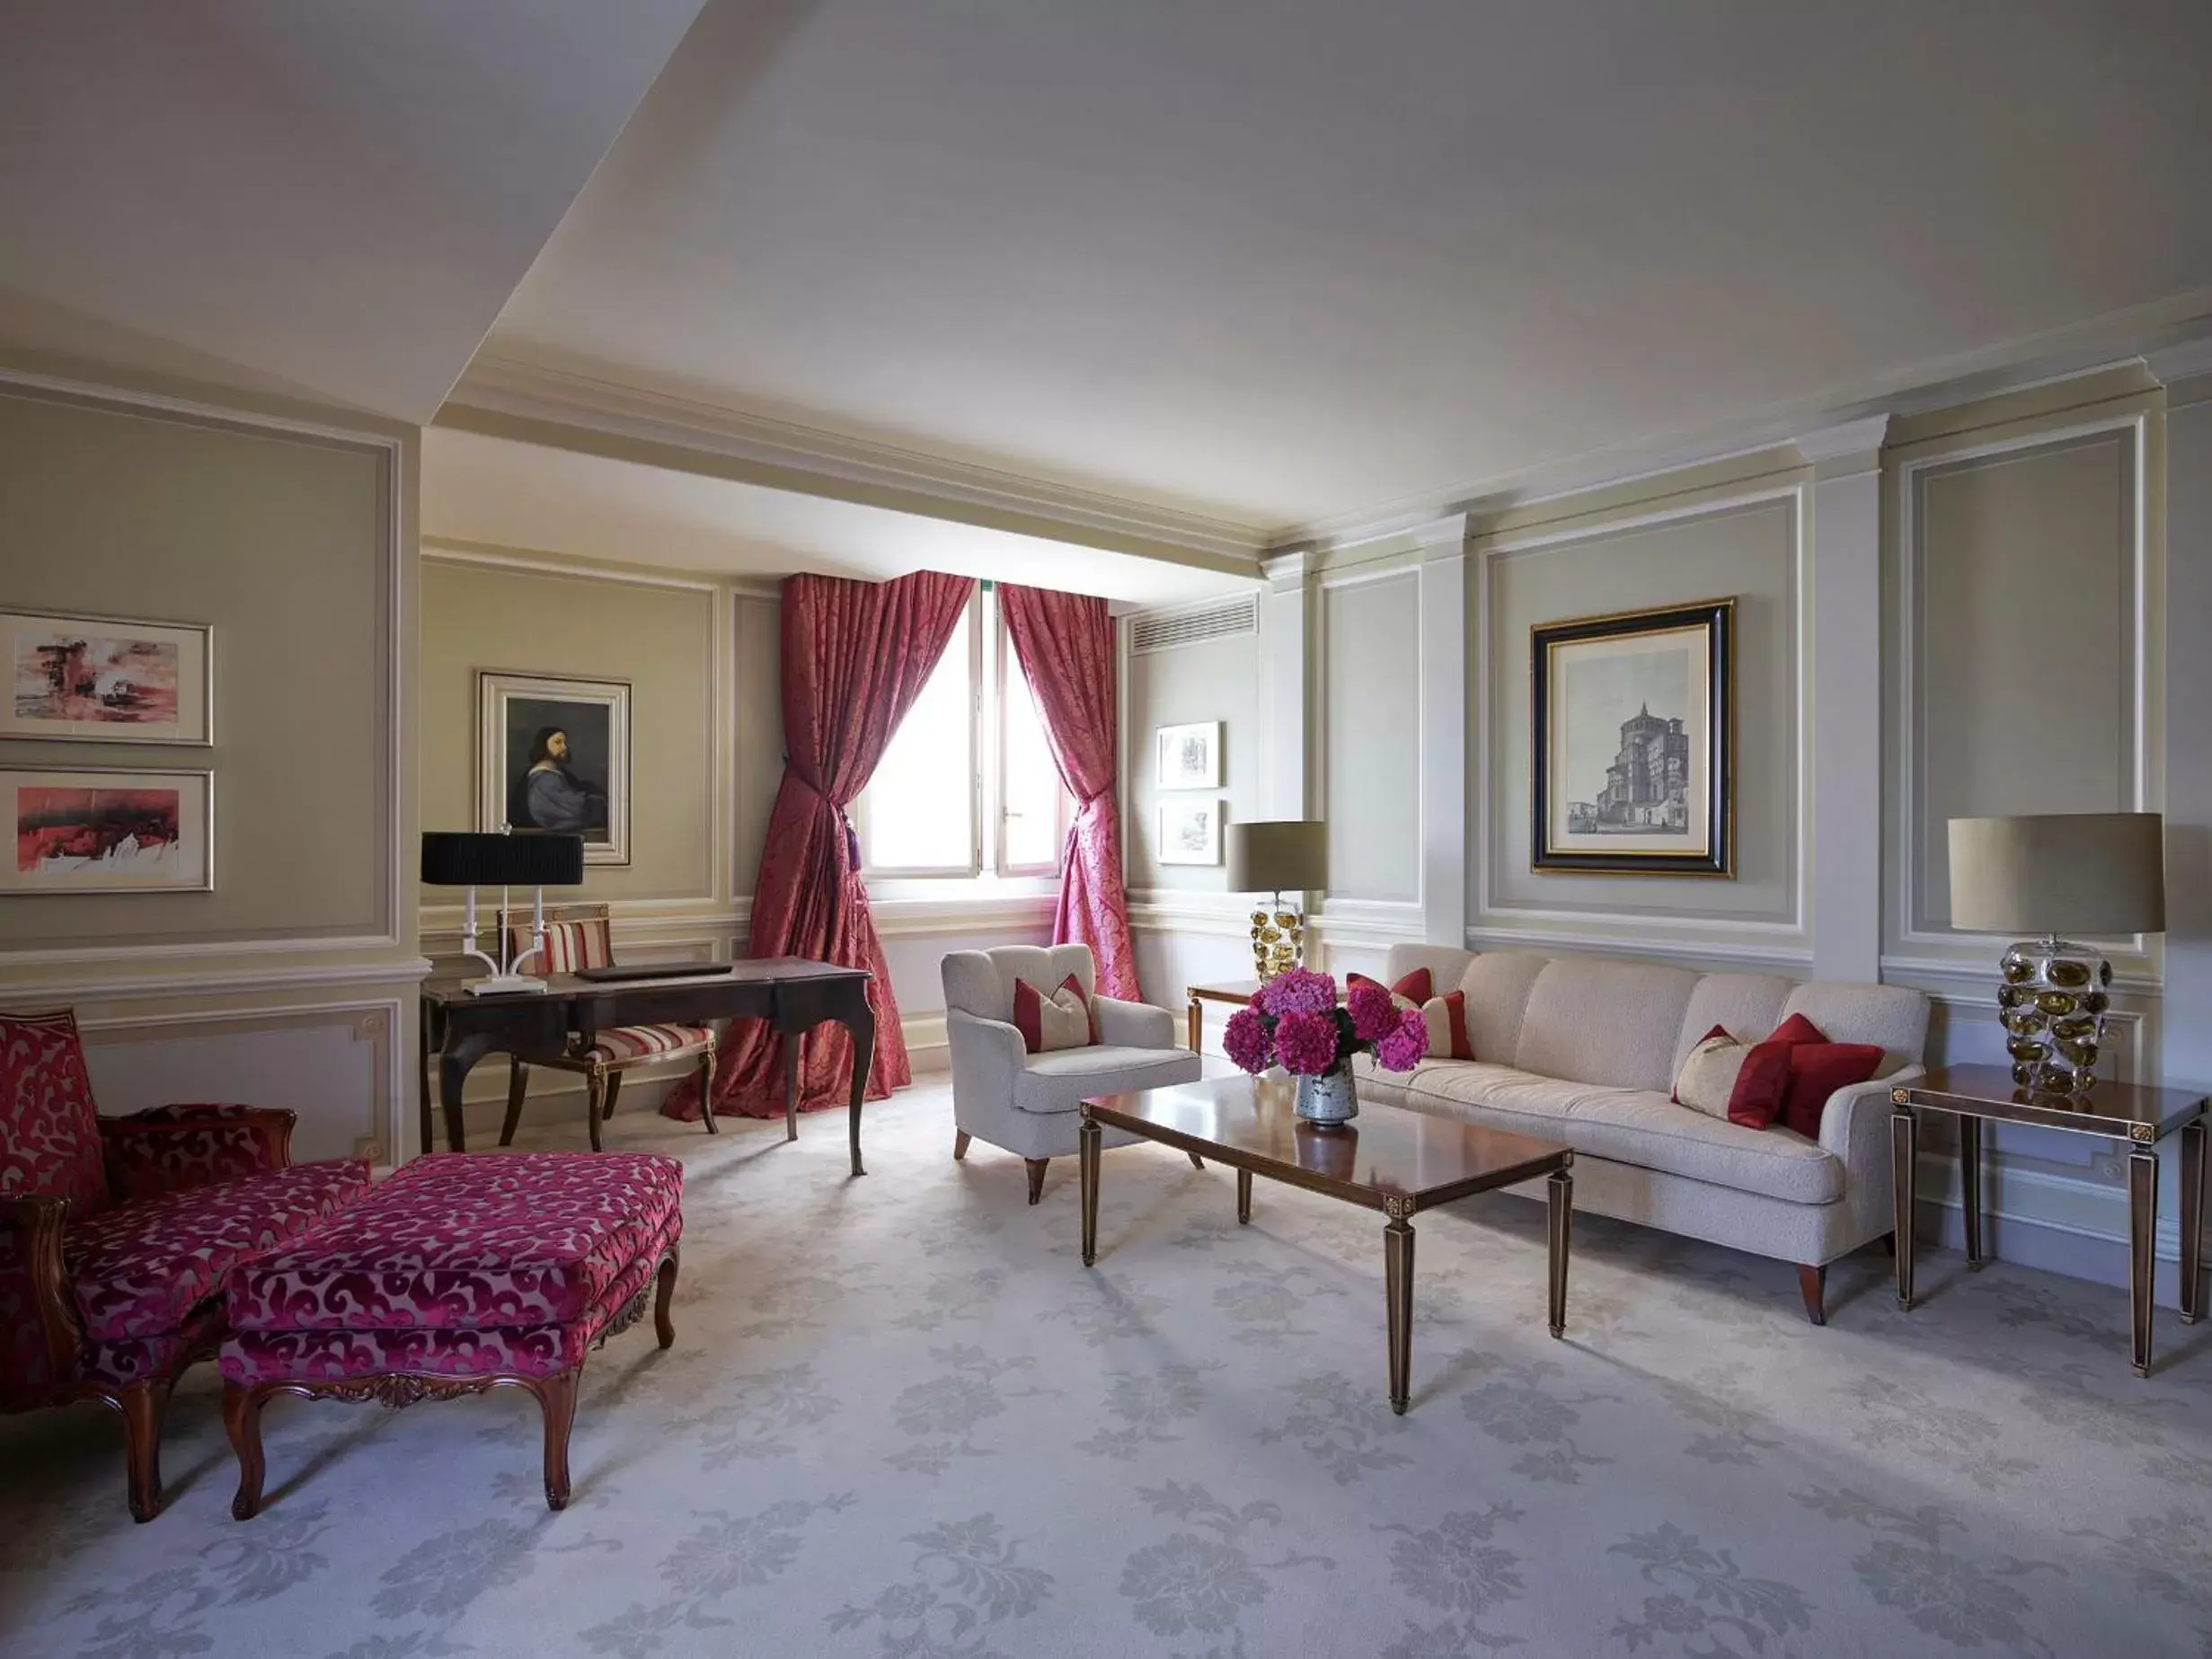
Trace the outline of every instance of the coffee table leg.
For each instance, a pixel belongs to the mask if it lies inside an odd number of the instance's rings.
[[[1909,1106],[1893,1108],[1892,1126],[1893,1182],[1893,1227],[1895,1234],[1897,1285],[1899,1309],[1908,1310],[1913,1306],[1916,1204],[1915,1174],[1916,1164],[1916,1118]]]
[[[2130,1246],[2131,1358],[2136,1374],[2148,1377],[2152,1355],[2152,1328],[2158,1160],[2154,1151],[2145,1149],[2131,1152],[2128,1168]]]
[[[1405,1214],[1393,1209],[1385,1234],[1385,1277],[1388,1335],[1388,1363],[1390,1399],[1394,1412],[1402,1415],[1410,1405],[1411,1337],[1412,1316],[1413,1231]]]
[[[2204,1216],[2204,1166],[2208,1131],[2205,1121],[2201,1118],[2181,1130],[2181,1180],[2180,1302],[2182,1321],[2194,1324],[2204,1313],[2201,1285]]]
[[[1961,1116],[1958,1120],[1960,1168],[1965,1250],[1969,1271],[1979,1271],[1985,1261],[1982,1233],[1982,1123],[1978,1117]]]
[[[1095,1263],[1101,1145],[1101,1130],[1085,1106],[1083,1109],[1078,1131],[1079,1151],[1079,1182],[1081,1196],[1081,1249],[1083,1265],[1089,1266]]]
[[[1547,1184],[1548,1201],[1549,1334],[1555,1339],[1564,1336],[1571,1216],[1572,1174],[1564,1167],[1550,1175]]]
[[[1240,1169],[1236,1172],[1236,1192],[1237,1215],[1240,1224],[1248,1224],[1251,1219],[1252,1208],[1252,1177],[1251,1170]]]

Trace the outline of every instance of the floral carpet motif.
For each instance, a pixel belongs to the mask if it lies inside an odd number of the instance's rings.
[[[1106,1154],[1099,1266],[1080,1267],[1075,1160],[1056,1161],[1041,1205],[1026,1206],[1022,1162],[979,1145],[955,1165],[947,1092],[935,1081],[868,1110],[869,1177],[847,1179],[842,1115],[810,1119],[792,1147],[777,1125],[730,1119],[715,1139],[640,1111],[615,1121],[612,1143],[684,1160],[687,1220],[672,1351],[633,1332],[589,1357],[576,1418],[571,1507],[544,1509],[535,1409],[510,1392],[407,1410],[275,1400],[265,1416],[270,1502],[251,1523],[228,1518],[234,1476],[209,1366],[179,1391],[164,1453],[171,1506],[146,1527],[128,1521],[117,1424],[96,1407],[0,1420],[0,1655],[139,1659],[214,1653],[325,1659],[683,1659],[686,1655],[1244,1659],[1286,1654],[1447,1659],[1470,1655],[2212,1655],[2212,1333],[2160,1310],[2156,1375],[2129,1374],[2121,1293],[1998,1264],[1969,1279],[1955,1255],[1924,1259],[1922,1307],[1900,1316],[1878,1252],[1832,1271],[1828,1328],[1806,1326],[1787,1266],[1579,1216],[1566,1341],[1545,1336],[1542,1206],[1499,1194],[1419,1218],[1412,1411],[1395,1418],[1385,1403],[1381,1219],[1261,1181],[1251,1227],[1235,1223],[1233,1176],[1144,1144]]]

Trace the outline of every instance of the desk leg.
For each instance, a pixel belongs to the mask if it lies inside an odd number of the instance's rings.
[[[1190,997],[1186,1021],[1188,1046],[1193,1054],[1201,1052],[1203,1028],[1203,1010],[1200,999],[1194,994]]]
[[[488,1038],[470,1037],[446,1046],[438,1056],[439,1097],[445,1120],[447,1151],[455,1152],[465,1152],[465,1127],[463,1106],[465,1081],[475,1063],[491,1051],[492,1045]]]
[[[1893,1228],[1895,1231],[1897,1285],[1899,1309],[1908,1310],[1913,1306],[1916,1204],[1916,1117],[1909,1106],[1893,1108],[1892,1126],[1893,1184]]]
[[[865,1174],[861,1153],[861,1118],[867,1081],[872,1063],[875,1033],[875,1018],[872,1008],[868,1005],[863,989],[856,999],[857,1006],[839,1018],[852,1037],[853,1062],[849,1099],[849,1137],[852,1176],[858,1177]]]
[[[787,1142],[797,1140],[798,1077],[805,1029],[783,1032],[783,1080]]]
[[[433,1028],[435,1020],[431,1006],[426,999],[419,1007],[419,1116],[417,1153],[429,1153],[434,1147],[433,1100],[435,1090]],[[393,1152],[395,1165],[405,1161],[403,1149],[394,1148]]]
[[[2154,1150],[2140,1149],[2131,1152],[2128,1163],[2130,1249],[2131,1357],[2136,1375],[2147,1378],[2151,1366],[2158,1159]]]
[[[1979,1271],[1986,1260],[1983,1244],[1982,1170],[1982,1122],[1978,1116],[1961,1116],[1958,1118],[1960,1169],[1965,1249],[1969,1271]]]
[[[2180,1302],[2183,1322],[2194,1324],[2204,1313],[2201,1283],[2204,1217],[2204,1165],[2208,1133],[2206,1122],[2201,1118],[2181,1130]]]

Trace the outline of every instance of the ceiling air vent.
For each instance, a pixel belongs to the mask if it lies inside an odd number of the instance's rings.
[[[1250,596],[1199,608],[1166,613],[1141,613],[1131,620],[1130,638],[1132,653],[1146,654],[1257,631],[1256,600]]]

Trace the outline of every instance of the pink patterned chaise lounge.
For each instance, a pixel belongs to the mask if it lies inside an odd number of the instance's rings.
[[[588,1349],[641,1318],[657,1279],[656,1325],[663,1349],[674,1341],[669,1314],[682,1225],[680,1163],[650,1155],[543,1152],[511,1155],[433,1154],[411,1162],[323,1229],[234,1270],[226,1287],[229,1332],[220,1346],[225,1418],[241,1468],[234,1515],[248,1520],[259,1510],[265,1467],[258,1419],[265,1399],[277,1393],[404,1405],[512,1386],[528,1389],[542,1407],[546,1502],[558,1511],[569,1502],[568,1443],[580,1370]]]
[[[0,1016],[0,1411],[15,1412],[93,1399],[119,1410],[124,1419],[130,1513],[148,1522],[161,1508],[159,1443],[170,1390],[187,1365],[212,1355],[222,1332],[220,1287],[234,1265],[293,1238],[368,1190],[366,1162],[288,1163],[294,1113],[238,1106],[170,1106],[116,1119],[98,1116],[75,1019],[66,1012]]]

